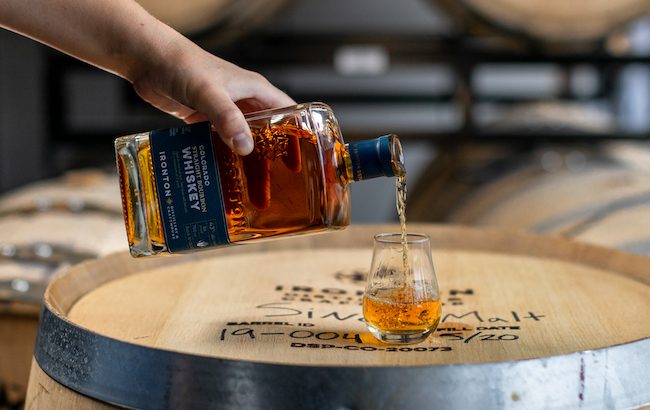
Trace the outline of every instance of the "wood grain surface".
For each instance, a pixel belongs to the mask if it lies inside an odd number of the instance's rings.
[[[568,2],[560,0],[530,0],[526,1],[508,0],[461,0],[455,6],[455,10],[463,6],[469,14],[475,14],[501,28],[517,33],[523,33],[529,36],[546,41],[570,44],[583,41],[593,41],[602,38],[613,30],[635,18],[646,14],[650,8],[650,3],[646,0],[622,0],[618,1],[596,0],[579,0]],[[444,0],[437,0],[448,6],[453,2]]]
[[[100,410],[113,409],[117,407],[101,402],[75,392],[58,383],[49,377],[38,365],[35,360],[32,360],[30,372],[30,388],[27,393],[25,410],[41,410],[39,409],[56,410],[85,409]]]
[[[562,168],[551,172],[543,170],[540,165],[533,162],[485,185],[457,206],[449,215],[449,222],[456,223],[561,236],[597,245],[610,247],[650,257],[650,170],[650,150],[646,145],[614,144],[606,150],[604,158],[588,158],[580,169]]]
[[[465,363],[528,359],[602,348],[650,337],[650,291],[647,260],[563,241],[520,235],[426,226],[412,227],[434,237],[433,255],[443,300],[443,317],[435,336],[418,345],[401,350],[379,343],[366,331],[361,315],[360,302],[372,253],[370,238],[380,230],[372,227],[353,229],[338,235],[327,235],[257,246],[240,247],[200,256],[161,258],[142,265],[124,255],[108,257],[71,270],[54,283],[45,299],[73,322],[86,329],[121,340],[147,346],[205,356],[274,363],[384,366]],[[108,270],[114,278],[104,283],[87,283],[89,274],[101,281]]]
[[[29,365],[34,349],[34,342],[36,338],[38,319],[38,307],[34,306],[15,303],[10,306],[0,306],[0,390],[4,393],[0,403],[0,408],[20,405],[24,401],[30,372]]]
[[[0,406],[14,408],[24,401],[37,328],[41,293],[57,267],[57,261],[64,263],[66,258],[78,258],[77,252],[97,256],[128,249],[121,213],[117,177],[95,169],[70,172],[58,178],[37,182],[4,194],[0,198]],[[29,250],[21,260],[9,258],[15,250],[14,246]],[[48,255],[48,247],[42,247],[40,253],[34,251],[42,245],[49,245],[63,249]],[[13,281],[23,281],[15,285]]]
[[[341,232],[236,247],[181,256],[134,259],[123,252],[76,266],[54,279],[44,297],[51,310],[84,329],[134,344],[209,358],[237,359],[247,362],[342,367],[404,367],[449,364],[512,362],[609,347],[649,338],[650,334],[650,265],[646,258],[560,239],[539,237],[519,233],[428,225],[410,225],[410,231],[429,234],[443,302],[443,319],[434,335],[421,344],[398,346],[379,343],[368,333],[362,321],[360,302],[372,251],[372,235],[397,230],[397,226],[357,226]],[[106,408],[106,405],[72,391],[52,380],[33,362],[27,401],[27,409]]]
[[[138,0],[139,4],[154,16],[175,29],[187,35],[195,35],[212,30],[222,43],[230,41],[255,28],[266,22],[290,2],[290,0],[250,0],[246,1],[218,0]]]

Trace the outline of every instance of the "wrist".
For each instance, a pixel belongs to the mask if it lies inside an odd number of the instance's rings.
[[[133,35],[129,37],[133,40],[125,42],[120,54],[122,62],[118,74],[132,83],[148,75],[156,70],[161,69],[171,61],[175,61],[184,48],[184,43],[192,43],[179,33],[155,18],[150,16],[147,22],[142,22]]]

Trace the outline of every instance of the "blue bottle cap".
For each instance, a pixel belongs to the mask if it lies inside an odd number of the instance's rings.
[[[395,135],[386,135],[370,140],[364,140],[357,142],[352,142],[348,144],[348,153],[349,151],[353,172],[353,180],[358,181],[383,176],[392,177],[403,170],[403,160],[401,148],[399,141]]]

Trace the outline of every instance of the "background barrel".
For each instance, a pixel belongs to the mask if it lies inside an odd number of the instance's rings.
[[[31,359],[37,330],[38,316],[45,287],[56,270],[84,260],[127,248],[117,181],[115,177],[96,170],[86,170],[67,174],[63,177],[33,184],[0,197],[0,312],[0,408],[16,408],[24,401]]]
[[[455,223],[523,230],[541,234],[552,234],[650,256],[650,169],[650,148],[645,144],[619,143],[609,145],[599,150],[562,149],[554,148],[541,150],[500,177],[487,183],[474,193],[466,196],[450,213],[448,220]]]
[[[563,240],[464,228],[444,228],[419,224],[410,231],[430,234],[443,305],[442,320],[433,337],[414,345],[386,345],[376,341],[363,325],[360,302],[371,257],[373,233],[396,230],[397,226],[370,226],[329,234],[235,247],[179,257],[135,259],[123,253],[76,265],[51,283],[47,291],[27,400],[28,408],[69,407],[102,408],[106,406],[83,396],[134,408],[206,408],[219,402],[220,408],[416,408],[489,408],[511,404],[515,407],[591,408],[608,404],[615,408],[634,407],[650,401],[646,364],[650,358],[650,272],[646,258]]]
[[[582,0],[567,2],[560,0],[541,1],[493,0],[434,0],[435,3],[441,5],[467,27],[496,31],[514,38],[525,37],[547,45],[577,47],[596,44],[616,29],[637,18],[650,12],[650,0],[626,0],[613,2],[605,0]]]
[[[141,5],[154,16],[179,31],[191,37],[209,37],[212,45],[222,45],[227,44],[263,25],[269,23],[271,19],[287,6],[293,0],[249,0],[244,2],[233,0],[137,0]]]

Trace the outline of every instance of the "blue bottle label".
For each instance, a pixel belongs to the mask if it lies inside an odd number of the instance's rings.
[[[229,244],[228,228],[224,210],[223,198],[219,172],[215,157],[210,124],[204,122],[173,128],[153,131],[150,136],[152,159],[161,216],[167,248],[171,252],[182,252],[214,246],[221,246]]]

